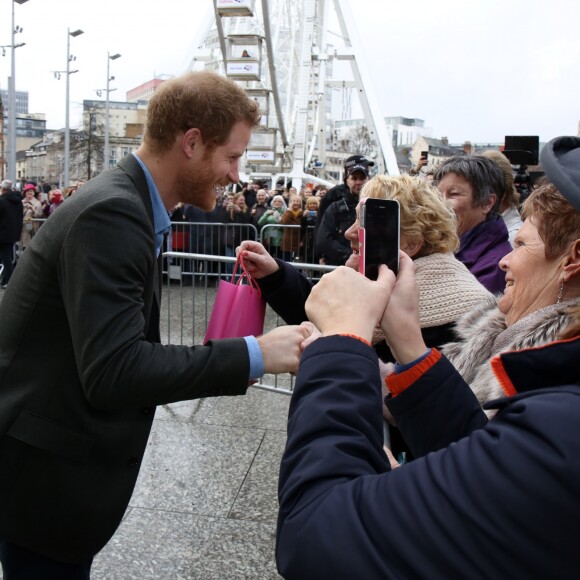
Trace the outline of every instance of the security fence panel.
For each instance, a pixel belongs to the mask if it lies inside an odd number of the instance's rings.
[[[314,230],[314,226],[303,227],[299,225],[283,225],[267,224],[260,229],[260,241],[266,248],[273,257],[291,262],[318,263],[318,257],[316,253],[313,237]]]
[[[220,280],[231,280],[231,270],[236,262],[234,257],[171,251],[164,253],[164,262],[168,265],[164,272],[164,286],[162,296],[161,319],[161,335],[163,344],[175,344],[191,346],[202,344]],[[266,375],[254,387],[290,395],[293,388],[293,377],[287,373],[283,375]],[[333,270],[334,266],[324,266],[294,262],[292,266],[297,268],[315,283],[325,272]],[[265,333],[284,323],[271,308],[267,306],[264,328]]]

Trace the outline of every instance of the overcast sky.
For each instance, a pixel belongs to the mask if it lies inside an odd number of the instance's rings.
[[[447,136],[451,142],[501,142],[505,134],[539,135],[542,142],[561,134],[577,134],[580,117],[580,2],[576,0],[352,0],[353,18],[362,43],[362,57],[372,73],[376,94],[385,116],[419,117],[433,130],[433,137]],[[63,128],[65,116],[65,74],[59,81],[55,79],[52,70],[65,70],[67,30],[83,29],[84,34],[71,39],[71,53],[78,58],[70,67],[80,71],[71,76],[71,128],[79,125],[83,99],[97,99],[95,90],[106,88],[107,51],[123,55],[111,63],[112,87],[111,100],[125,100],[126,91],[161,74],[175,75],[187,70],[207,12],[213,0],[98,0],[30,0],[22,5],[15,4],[16,23],[25,29],[15,40],[27,45],[16,50],[16,89],[29,91],[29,112],[46,114],[49,129]],[[11,1],[0,2],[0,45],[10,45]],[[0,87],[5,89],[10,71],[10,50],[0,61]]]

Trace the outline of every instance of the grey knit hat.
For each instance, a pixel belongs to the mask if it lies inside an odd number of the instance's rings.
[[[540,159],[542,167],[547,177],[557,188],[562,195],[580,212],[580,137],[564,136],[553,139],[544,146],[540,155]]]

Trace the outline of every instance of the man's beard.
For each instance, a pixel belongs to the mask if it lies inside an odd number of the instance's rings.
[[[179,199],[184,202],[199,208],[205,211],[210,211],[215,208],[217,193],[216,186],[225,187],[230,184],[229,178],[217,179],[216,178],[211,168],[211,156],[207,159],[204,158],[201,168],[196,168],[188,166],[179,173],[177,182]]]

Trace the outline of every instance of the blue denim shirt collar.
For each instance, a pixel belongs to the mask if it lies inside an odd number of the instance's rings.
[[[156,250],[158,256],[163,242],[163,236],[171,230],[171,224],[169,214],[165,208],[161,199],[159,192],[151,175],[147,167],[135,152],[132,153],[144,171],[149,189],[149,192],[152,205]]]

